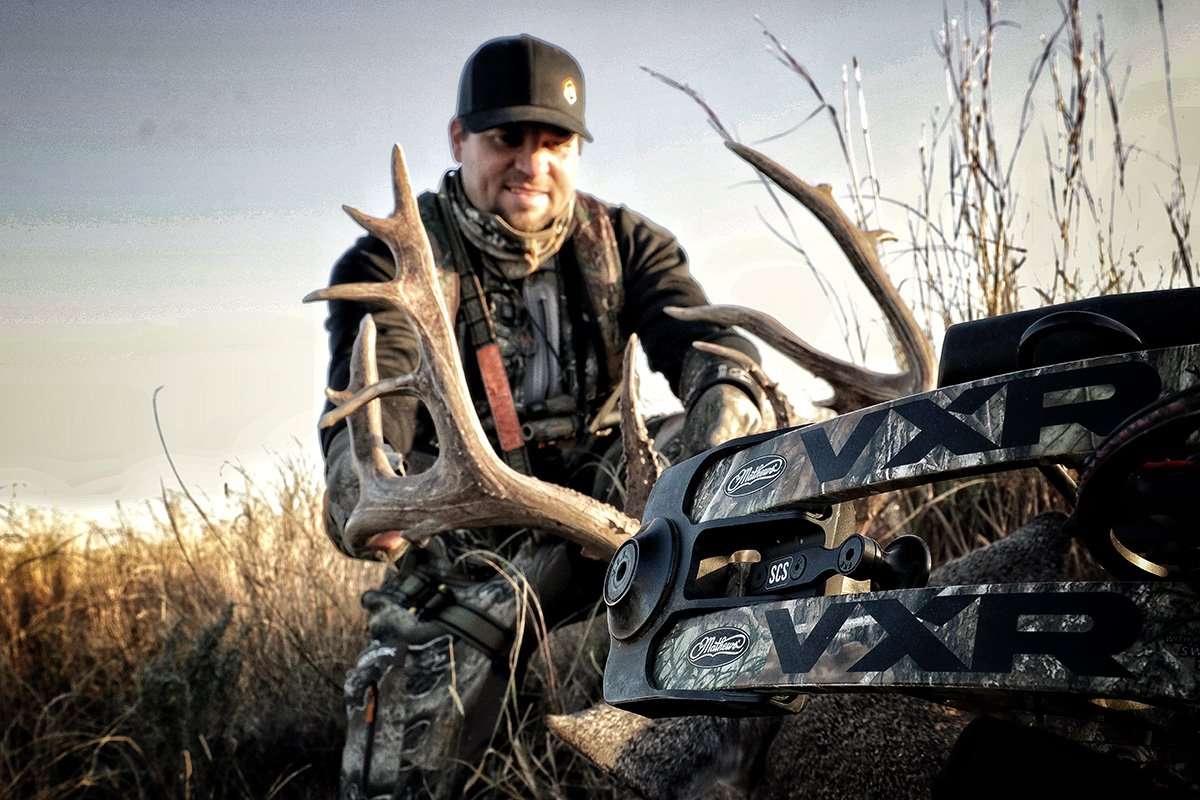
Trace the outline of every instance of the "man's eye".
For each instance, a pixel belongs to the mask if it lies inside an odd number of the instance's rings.
[[[523,143],[524,135],[522,131],[518,130],[501,130],[498,135],[498,139],[499,143],[506,147],[513,148],[519,147]]]

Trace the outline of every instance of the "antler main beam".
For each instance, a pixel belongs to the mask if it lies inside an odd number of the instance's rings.
[[[401,309],[410,317],[418,333],[421,360],[413,373],[380,381],[375,358],[375,324],[370,314],[364,314],[351,363],[351,380],[345,391],[330,391],[331,400],[340,407],[321,419],[324,428],[345,417],[350,429],[353,456],[360,483],[360,497],[342,535],[350,552],[363,553],[370,538],[379,532],[400,530],[408,540],[419,542],[439,532],[456,528],[498,525],[548,529],[582,546],[587,554],[606,558],[639,527],[639,522],[608,505],[568,489],[511,470],[492,449],[471,403],[459,352],[435,270],[432,252],[411,190],[402,151],[397,145],[391,153],[395,207],[391,217],[377,218],[345,206],[346,211],[363,228],[387,244],[395,261],[395,279],[380,283],[341,284],[310,293],[304,301],[350,300],[371,306]],[[439,445],[438,458],[429,470],[415,475],[399,476],[390,468],[385,454],[379,398],[393,393],[417,396],[430,411]]]
[[[919,393],[934,388],[936,361],[930,343],[879,261],[875,245],[882,233],[861,231],[838,206],[828,185],[812,186],[758,151],[736,142],[725,141],[728,148],[808,209],[830,233],[889,321],[901,356],[903,372],[882,373],[866,369],[820,351],[805,342],[768,314],[737,306],[709,306],[684,309],[668,307],[667,312],[680,319],[709,321],[725,325],[736,325],[758,336],[805,369],[830,383],[835,394],[823,404],[841,413],[908,394]]]

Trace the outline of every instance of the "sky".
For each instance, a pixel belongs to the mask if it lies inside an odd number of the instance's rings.
[[[765,51],[760,17],[832,97],[839,95],[842,68],[856,55],[862,64],[877,171],[886,192],[910,198],[917,189],[916,147],[923,122],[947,95],[932,36],[943,23],[941,2],[779,2],[545,3],[56,2],[13,0],[0,5],[0,188],[0,498],[96,516],[158,496],[160,481],[173,482],[156,433],[151,398],[158,385],[161,426],[176,463],[191,489],[216,499],[237,466],[268,476],[281,457],[300,455],[317,464],[315,422],[321,403],[326,357],[322,307],[301,305],[302,295],[325,284],[331,265],[359,234],[342,203],[380,214],[390,211],[389,151],[394,142],[404,146],[415,187],[432,188],[451,163],[446,133],[462,62],[479,43],[493,36],[529,32],[564,46],[581,61],[587,80],[588,125],[597,140],[585,148],[579,188],[642,212],[678,235],[711,299],[763,308],[818,345],[837,352],[842,340],[810,275],[758,219],[771,208],[746,167],[724,149],[695,103],[640,71],[646,65],[696,87],[743,141],[753,142],[799,124],[815,106],[809,89]],[[1130,68],[1123,112],[1127,134],[1148,151],[1169,147],[1159,28],[1152,0],[1085,2],[1088,41],[1101,12],[1114,61]],[[1017,23],[999,30],[993,90],[1001,119],[1016,120],[1029,66],[1059,19],[1058,3],[1031,0],[1001,5],[999,16]],[[1184,166],[1193,177],[1200,154],[1200,5],[1166,0]],[[762,149],[809,181],[846,186],[847,172],[828,122],[818,118]],[[799,220],[801,236],[814,260],[840,290],[862,294],[836,251],[811,222]],[[802,404],[824,391],[773,355],[766,362]],[[1150,264],[1166,237],[1148,209],[1143,236]],[[977,28],[978,5],[950,3],[949,16]],[[887,341],[879,328],[868,362],[888,367]],[[1044,222],[1034,214],[1028,235],[1035,241]],[[1160,202],[1147,188],[1146,209]]]

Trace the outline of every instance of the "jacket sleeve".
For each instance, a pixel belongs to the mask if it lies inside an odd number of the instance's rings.
[[[623,206],[616,206],[611,213],[623,270],[625,295],[621,324],[623,338],[637,332],[652,369],[663,373],[676,395],[686,400],[689,380],[680,380],[693,341],[713,342],[738,350],[759,361],[758,351],[751,342],[728,328],[710,323],[681,321],[668,316],[663,309],[668,306],[694,306],[707,304],[708,300],[698,282],[691,276],[685,252],[670,232]]]
[[[376,353],[380,377],[385,378],[407,373],[416,367],[419,353],[415,328],[404,313],[394,309],[372,311],[377,329]],[[367,309],[363,304],[347,301],[331,301],[325,326],[329,336],[330,360],[327,385],[339,390],[345,388],[349,380],[350,359],[360,323]],[[369,255],[378,257],[393,270],[391,253],[385,243],[371,236],[363,236],[339,259],[332,270],[330,285],[363,282],[381,282],[393,279],[392,272],[373,262]],[[398,452],[406,454],[411,450],[419,404],[414,397],[389,397],[382,399],[384,439]],[[346,426],[342,422],[319,432],[323,455],[328,456],[330,443],[335,435]],[[325,411],[334,407],[327,400]]]

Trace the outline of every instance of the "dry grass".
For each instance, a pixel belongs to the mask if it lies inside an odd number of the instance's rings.
[[[937,566],[1003,537],[1046,511],[1070,512],[1070,506],[1035,469],[1026,469],[954,481],[940,481],[872,499],[865,531],[885,543],[900,535],[916,532],[930,546],[933,564]],[[1106,575],[1079,543],[1074,541],[1067,556],[1065,579],[1084,580],[1104,580]]]
[[[378,580],[382,566],[346,560],[329,545],[319,526],[320,495],[310,464],[284,463],[274,484],[262,488],[249,481],[232,498],[235,515],[209,524],[172,494],[150,508],[156,524],[142,531],[125,522],[108,527],[72,521],[30,509],[6,508],[0,539],[0,708],[5,709],[0,745],[0,797],[329,797],[334,789],[344,723],[340,688],[347,665],[364,643],[358,593]]]
[[[1121,109],[1131,68],[1117,69],[1100,14],[1090,21],[1079,0],[1061,3],[1061,20],[1031,64],[1018,119],[1007,122],[998,118],[991,93],[993,65],[998,61],[997,34],[1009,24],[996,17],[995,2],[964,3],[956,20],[947,11],[935,39],[947,89],[946,110],[935,109],[922,133],[919,156],[922,189],[912,203],[889,201],[903,211],[909,239],[895,250],[911,256],[913,307],[932,337],[951,324],[1046,304],[1194,282],[1191,270],[1190,215],[1177,138],[1171,160],[1127,143],[1121,127]],[[939,562],[1002,536],[1042,511],[1070,508],[1036,471],[1029,470],[897,493],[885,519],[899,519],[930,541]],[[1137,239],[1154,212],[1139,201],[1144,187],[1126,179],[1135,163],[1143,176],[1171,187],[1162,207],[1176,244],[1154,276],[1139,259],[1146,254]],[[1157,12],[1162,33],[1163,79],[1173,132],[1175,123],[1166,17],[1161,1]],[[1028,132],[1040,128],[1044,159],[1042,171],[1019,169]],[[1069,561],[1073,576],[1097,577],[1096,565],[1076,546]],[[1048,240],[1033,237],[1030,217],[1049,212],[1055,234]],[[897,527],[893,520],[881,531],[887,536]]]
[[[504,797],[516,800],[586,796],[597,799],[628,797],[628,793],[614,784],[601,771],[551,733],[544,722],[545,714],[577,712],[600,700],[603,660],[607,653],[608,634],[606,621],[599,600],[588,618],[549,631],[537,595],[526,579],[509,562],[494,553],[477,551],[469,556],[489,565],[508,582],[518,604],[513,628],[517,631],[509,657],[509,676],[502,712],[493,733],[492,741],[463,791],[469,796]],[[518,680],[519,651],[531,651],[528,669]],[[533,637],[532,646],[523,647],[525,637]],[[452,680],[450,689],[456,703]]]
[[[0,798],[328,798],[335,794],[345,722],[341,688],[346,669],[366,644],[365,616],[357,603],[360,593],[379,584],[385,565],[345,559],[327,541],[320,522],[321,490],[313,465],[296,460],[281,462],[275,482],[260,487],[243,474],[243,488],[227,498],[235,513],[220,519],[174,493],[146,506],[153,525],[85,523],[29,508],[5,507],[0,528],[0,706]],[[542,721],[544,713],[579,707],[598,693],[600,658],[576,639],[566,639],[568,651],[549,656],[543,627],[530,623],[539,650],[528,686],[511,685],[505,714],[472,787],[502,797],[618,796],[597,770],[550,736]],[[535,601],[522,605],[522,613],[540,617]],[[602,615],[589,624],[603,627]]]

